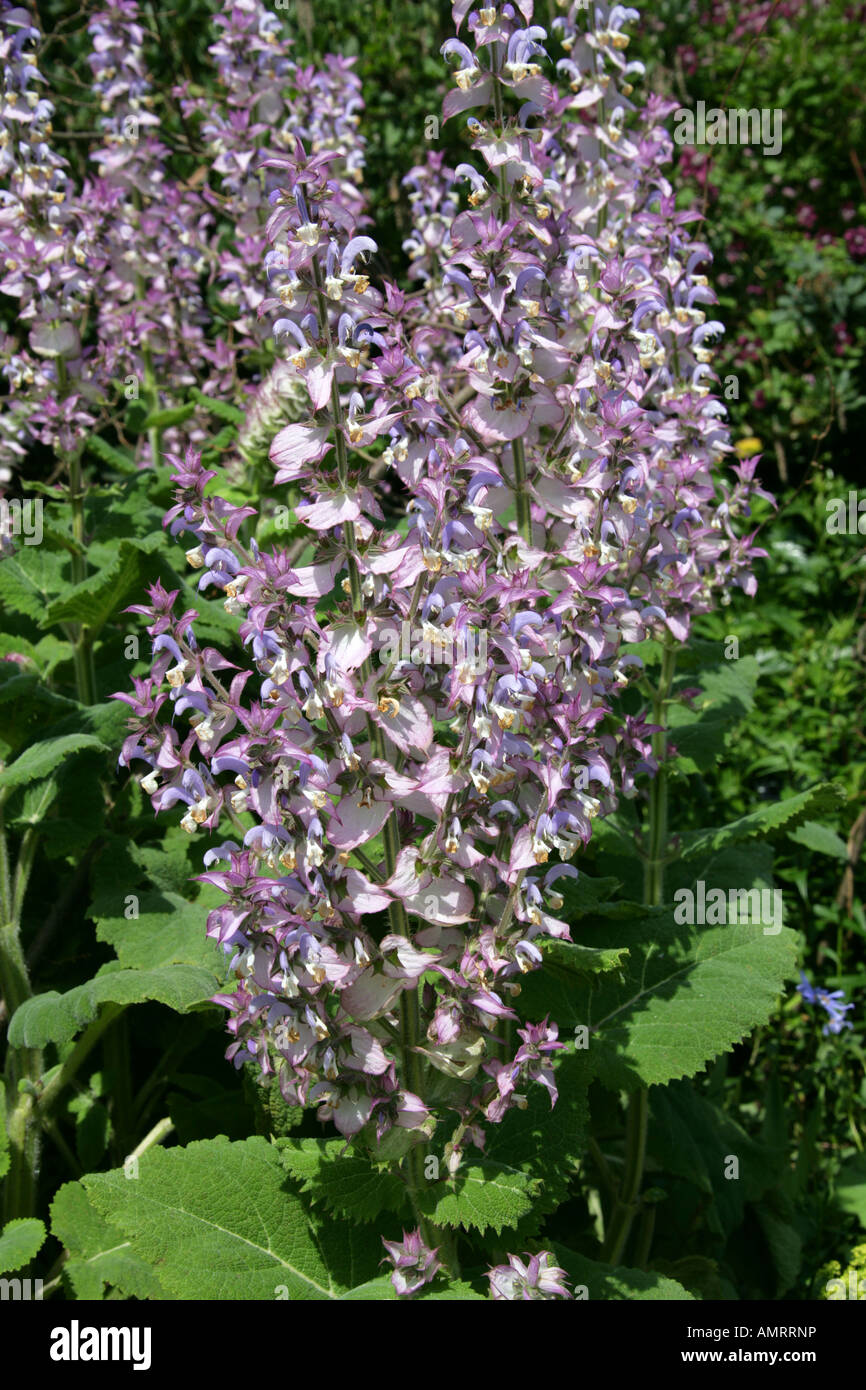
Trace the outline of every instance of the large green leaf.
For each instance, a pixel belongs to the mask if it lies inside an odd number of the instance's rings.
[[[824,854],[843,861],[848,859],[848,849],[846,843],[835,831],[817,822],[807,821],[788,833],[788,839],[815,852]]]
[[[549,1095],[539,1083],[529,1086],[526,1109],[512,1109],[500,1124],[488,1126],[484,1154],[489,1161],[522,1171],[539,1181],[541,1189],[535,1200],[539,1210],[550,1210],[565,1197],[570,1178],[576,1171],[584,1152],[589,1119],[588,1092],[591,1076],[586,1051],[574,1052],[574,1038],[560,1031],[560,1040],[565,1043],[565,1050],[556,1056],[555,1069],[558,1098],[555,1106],[551,1107]]]
[[[224,975],[225,956],[216,943],[205,935],[207,912],[225,898],[218,890],[206,886],[205,891],[192,904],[177,893],[154,891],[115,897],[109,912],[105,896],[91,907],[88,914],[97,922],[97,938],[112,944],[124,968],[146,970],[174,964],[198,965],[205,968],[219,979]],[[127,917],[127,912],[137,911],[138,917]]]
[[[239,425],[243,424],[246,418],[244,411],[239,408],[219,399],[206,395],[196,388],[191,388],[189,394],[196,403],[204,407],[212,414],[218,418],[232,424]]]
[[[50,1209],[52,1234],[66,1247],[69,1256],[63,1266],[63,1278],[76,1300],[101,1300],[107,1286],[135,1299],[159,1299],[165,1297],[155,1271],[131,1251],[130,1242],[118,1239],[118,1234],[89,1200],[85,1189],[80,1182],[70,1182],[62,1186],[56,1193]],[[131,1176],[126,1181],[134,1182],[138,1180]]]
[[[69,587],[69,581],[64,578],[64,569],[68,562],[68,557],[53,551],[43,544],[38,546],[21,546],[15,555],[0,560],[0,601],[4,607],[30,618],[39,623],[44,615],[46,605],[56,595]]]
[[[373,1232],[329,1221],[330,1233],[326,1236],[311,1223],[305,1205],[292,1188],[275,1147],[257,1136],[234,1144],[223,1138],[193,1143],[183,1149],[152,1150],[140,1160],[138,1180],[129,1181],[120,1170],[83,1178],[90,1199],[140,1259],[156,1270],[169,1298],[185,1300],[275,1300],[285,1289],[291,1301],[335,1300],[378,1276],[382,1250]]]
[[[52,991],[38,995],[24,1002],[13,1015],[9,1029],[9,1043],[15,1047],[41,1048],[50,1043],[61,1044],[70,1040],[87,1024],[95,1018],[102,1004],[128,1005],[149,1000],[160,1002],[182,1014],[207,1002],[219,988],[220,982],[211,971],[190,965],[169,965],[149,970],[125,970],[116,962],[102,968],[91,980],[62,994]]]
[[[583,983],[566,984],[540,971],[526,978],[520,1003],[529,1018],[549,1012],[563,1031],[585,1024],[589,1029],[588,1059],[596,1075],[608,1086],[630,1090],[695,1074],[717,1055],[731,1048],[756,1026],[767,1021],[786,980],[797,973],[797,937],[784,927],[775,935],[764,935],[761,926],[690,927],[677,925],[670,910],[637,923],[601,924],[583,931],[588,943],[601,948],[617,943],[629,945],[623,983],[606,974],[596,978],[594,988]]]
[[[6,1095],[4,1086],[0,1086],[0,1179],[2,1179],[8,1171],[10,1164],[8,1136],[6,1124]]]

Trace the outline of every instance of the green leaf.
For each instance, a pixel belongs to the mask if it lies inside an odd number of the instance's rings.
[[[206,395],[195,387],[190,388],[189,394],[196,403],[204,407],[216,417],[228,423],[240,425],[245,422],[246,416],[244,411],[228,403]]]
[[[42,616],[41,626],[50,626],[65,622],[76,622],[86,625],[92,634],[98,632],[109,618],[118,611],[128,596],[141,586],[144,556],[163,543],[163,537],[149,537],[121,540],[109,563],[101,565],[98,571],[68,590],[64,595],[50,603]]]
[[[686,773],[703,773],[709,771],[723,753],[728,732],[745,718],[752,709],[759,672],[757,660],[749,656],[727,661],[720,655],[713,669],[702,668],[697,676],[702,690],[689,705],[675,701],[668,707],[667,720],[671,743],[677,747],[679,769]],[[687,687],[694,682],[686,675],[679,684]],[[713,643],[708,645],[717,650],[717,644]]]
[[[561,1034],[560,1040],[566,1043],[567,1050],[557,1055],[554,1068],[559,1095],[555,1106],[551,1107],[549,1095],[540,1084],[529,1087],[526,1109],[512,1109],[500,1124],[489,1127],[484,1153],[486,1160],[513,1169],[518,1169],[541,1182],[541,1190],[535,1201],[540,1209],[550,1209],[565,1198],[570,1177],[583,1155],[589,1118],[588,1092],[591,1076],[586,1052],[572,1051],[572,1040]]]
[[[437,1287],[437,1280],[430,1287],[430,1292],[422,1291],[413,1298],[419,1301],[489,1301],[485,1296],[479,1293],[470,1285],[464,1281],[456,1280],[446,1286]]]
[[[140,1159],[138,1180],[129,1181],[120,1169],[82,1179],[91,1200],[140,1259],[156,1270],[169,1298],[188,1300],[273,1300],[284,1287],[291,1301],[337,1300],[350,1289],[329,1269],[321,1232],[312,1227],[302,1199],[292,1191],[276,1149],[261,1137],[230,1144],[225,1138],[192,1143],[184,1149],[152,1150]],[[381,1248],[371,1231],[355,1235],[355,1227],[340,1227],[331,1221],[331,1240],[335,1248],[351,1234],[355,1243],[342,1263],[342,1274],[354,1271],[361,1286],[379,1275]],[[361,1238],[367,1253],[361,1254]]]
[[[174,407],[170,407],[152,412],[146,415],[139,427],[139,432],[143,433],[151,429],[164,429],[184,423],[195,411],[195,402]]]
[[[452,1179],[427,1183],[417,1195],[419,1210],[437,1224],[458,1227],[473,1227],[482,1232],[491,1226],[498,1233],[506,1226],[514,1226],[533,1209],[533,1202],[541,1183],[524,1171],[505,1167],[488,1161],[462,1165]]]
[[[649,1093],[651,1115],[648,1138],[648,1151],[666,1171],[685,1179],[713,1199],[704,1214],[711,1231],[727,1237],[742,1221],[745,1201],[756,1199],[777,1181],[784,1154],[757,1143],[728,1115],[696,1092],[689,1081],[674,1081],[663,1087],[652,1087]],[[739,1161],[736,1177],[729,1176],[729,1160],[733,1156]]]
[[[774,1209],[773,1198],[774,1194],[770,1194],[770,1200],[755,1207],[755,1215],[764,1235],[776,1273],[775,1297],[780,1298],[789,1290],[796,1280],[802,1263],[803,1244],[800,1236],[790,1221]]]
[[[102,1004],[113,1003],[122,1006],[152,1000],[165,1004],[177,1012],[184,1013],[205,1004],[218,989],[220,983],[213,973],[197,967],[186,965],[170,965],[150,970],[121,969],[118,962],[102,967],[93,979],[62,994],[52,991],[38,995],[24,1002],[15,1012],[9,1025],[9,1043],[15,1047],[41,1048],[50,1043],[61,1044],[71,1039],[95,1018]]]
[[[846,843],[836,832],[818,822],[808,821],[787,834],[790,840],[815,852],[825,854],[843,861],[848,860],[848,851]]]
[[[637,1270],[619,1266],[613,1267],[587,1258],[556,1242],[551,1242],[550,1247],[558,1265],[565,1269],[575,1290],[586,1289],[586,1297],[590,1300],[620,1301],[647,1300],[683,1301],[695,1299],[693,1295],[674,1280],[657,1272]]]
[[[349,1291],[341,1296],[343,1301],[398,1301],[398,1296],[389,1275],[381,1275],[374,1279]]]
[[[310,1196],[311,1200],[356,1221],[373,1221],[384,1211],[399,1213],[407,1209],[408,1201],[406,1186],[396,1173],[376,1168],[369,1159],[348,1149],[345,1141],[316,1139],[278,1139],[277,1146],[281,1163],[292,1177],[301,1182],[301,1191]]]
[[[202,452],[202,462],[206,467],[218,461],[220,454],[226,449],[233,446],[237,439],[237,428],[232,425],[227,425],[209,440],[207,448]]]
[[[57,1191],[50,1209],[51,1232],[67,1249],[69,1256],[63,1267],[63,1279],[77,1300],[95,1301],[103,1298],[106,1286],[116,1289],[127,1297],[139,1299],[160,1299],[165,1297],[155,1271],[133,1253],[129,1241],[118,1241],[117,1233],[91,1203],[84,1187],[78,1182],[68,1182]],[[136,1178],[124,1179],[134,1184]]]
[[[6,1106],[6,1098],[5,1087],[0,1086],[0,1180],[4,1177],[9,1170],[10,1162],[9,1147],[5,1116]]]
[[[543,968],[546,974],[553,978],[567,979],[576,976],[596,975],[621,970],[628,955],[628,947],[598,948],[548,937],[542,941],[542,951],[544,958]]]
[[[206,936],[207,911],[225,899],[217,890],[208,886],[193,904],[173,892],[124,893],[123,897],[114,897],[110,905],[105,898],[88,908],[88,915],[96,921],[98,939],[112,945],[124,969],[151,970],[175,964],[195,965],[206,969],[218,980],[225,974],[225,956],[216,943]],[[125,912],[137,910],[138,917],[127,918]]]
[[[19,552],[0,561],[0,600],[3,606],[38,622],[43,616],[46,604],[64,583],[60,572],[62,561],[60,557],[37,546],[40,564],[35,557],[32,549]]]
[[[86,448],[102,461],[114,467],[125,474],[135,473],[136,469],[135,459],[133,454],[113,446],[100,436],[93,434],[86,438]]]
[[[844,789],[837,783],[824,783],[783,801],[771,804],[720,829],[699,831],[683,836],[682,858],[691,858],[754,838],[765,837],[784,827],[788,833],[806,822],[835,811],[845,798]]]
[[[14,1271],[28,1264],[37,1254],[47,1237],[47,1231],[42,1221],[35,1218],[22,1218],[9,1221],[0,1235],[0,1274]]]
[[[16,787],[28,782],[48,777],[55,772],[58,764],[73,754],[86,749],[97,749],[107,752],[107,745],[99,738],[90,734],[81,733],[67,735],[42,741],[29,747],[10,765],[0,772],[0,788]]]
[[[21,807],[11,819],[11,823],[17,827],[22,826],[26,827],[39,825],[55,801],[58,793],[58,784],[56,779],[49,777],[25,785],[23,798]]]
[[[857,1217],[862,1227],[866,1229],[866,1154],[858,1153],[844,1162],[837,1178],[835,1193],[836,1202],[846,1213]]]
[[[695,1074],[720,1053],[729,1050],[772,1013],[785,980],[797,974],[797,937],[787,929],[765,936],[760,926],[689,927],[676,925],[672,912],[664,911],[639,923],[601,924],[593,934],[593,944],[601,947],[626,939],[630,950],[621,984],[608,975],[598,977],[593,987],[575,982],[571,989],[539,972],[526,978],[520,1003],[527,1016],[537,1018],[549,1011],[562,1030],[585,1024],[589,1029],[588,1057],[595,1074],[609,1088],[630,1090]]]

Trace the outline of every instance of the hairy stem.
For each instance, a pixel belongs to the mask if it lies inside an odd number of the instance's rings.
[[[32,1121],[32,1094],[42,1073],[42,1055],[39,1049],[9,1047],[4,1080],[8,1115],[9,1170],[4,1183],[3,1200],[4,1221],[32,1215],[35,1206],[40,1150],[39,1129]],[[0,815],[0,968],[0,990],[10,1019],[19,1006],[33,994],[20,934],[21,911],[38,841],[38,832],[32,827],[23,836],[14,874],[10,870],[6,832]]]
[[[653,754],[658,763],[658,770],[650,788],[647,839],[648,850],[644,878],[644,904],[657,907],[664,899],[664,864],[667,835],[667,748],[666,715],[675,669],[675,649],[668,638],[664,645],[661,672],[653,703],[653,724],[664,726],[653,736]],[[644,1086],[630,1096],[626,1125],[626,1143],[624,1175],[608,1228],[603,1257],[608,1264],[616,1264],[622,1257],[639,1205],[639,1198],[645,1160],[648,1119],[648,1090]],[[653,1224],[645,1223],[641,1232],[640,1251],[643,1262],[648,1260]]]

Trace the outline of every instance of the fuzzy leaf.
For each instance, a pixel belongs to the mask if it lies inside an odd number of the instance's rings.
[[[62,994],[50,991],[26,1000],[15,1012],[9,1025],[9,1043],[15,1047],[41,1048],[50,1043],[61,1044],[70,1040],[87,1024],[95,1018],[101,1005],[107,1003],[126,1005],[152,1000],[163,1003],[177,1012],[184,1013],[207,1002],[218,989],[220,983],[213,973],[198,967],[183,965],[170,965],[150,970],[125,970],[115,963],[103,967],[93,979]]]
[[[836,783],[822,783],[815,787],[779,802],[771,804],[722,828],[698,831],[683,837],[682,857],[689,859],[732,844],[763,837],[783,828],[789,833],[804,823],[821,817],[837,809],[845,798],[844,790]]]
[[[223,899],[218,891],[208,887],[192,904],[176,893],[155,891],[135,895],[138,918],[127,919],[124,914],[128,893],[113,900],[111,913],[104,910],[109,906],[105,898],[90,907],[88,914],[97,922],[97,939],[111,943],[123,968],[147,970],[174,964],[196,965],[205,968],[218,979],[224,975],[225,956],[216,943],[205,935],[206,913]]]
[[[202,406],[217,418],[231,424],[242,425],[245,421],[245,414],[243,410],[219,399],[206,395],[198,389],[193,387],[188,393],[198,405]]]
[[[722,656],[713,668],[703,668],[697,677],[702,690],[689,705],[676,701],[669,706],[667,720],[671,743],[676,746],[678,757],[677,768],[686,773],[703,773],[709,771],[723,753],[728,732],[743,720],[752,709],[759,672],[758,663],[754,657],[745,656],[737,660],[726,661]],[[691,678],[687,675],[680,684],[691,685]]]
[[[100,436],[92,434],[87,437],[86,448],[102,461],[112,466],[124,474],[133,474],[136,470],[135,457],[130,453],[113,446]]]
[[[0,1234],[0,1274],[14,1271],[28,1264],[37,1254],[47,1237],[47,1231],[42,1221],[35,1218],[22,1218],[9,1221]]]
[[[129,595],[140,587],[144,555],[162,543],[162,537],[151,537],[134,540],[125,539],[120,542],[110,562],[100,567],[98,571],[70,589],[61,597],[50,603],[42,615],[41,626],[50,626],[64,622],[77,622],[86,625],[92,633],[98,632],[109,618],[115,613]]]
[[[78,733],[45,740],[26,748],[13,763],[0,772],[0,788],[10,788],[48,777],[55,772],[58,764],[73,754],[86,749],[108,750],[106,744],[93,734]]]
[[[51,1205],[51,1233],[68,1249],[69,1257],[63,1267],[63,1277],[77,1300],[100,1300],[107,1285],[128,1296],[137,1299],[159,1299],[165,1297],[155,1272],[132,1252],[129,1241],[118,1241],[117,1233],[89,1201],[85,1188],[78,1182],[68,1182],[58,1190]],[[133,1185],[135,1179],[126,1179]]]
[[[848,852],[846,843],[835,831],[817,822],[807,821],[787,834],[790,840],[815,852],[824,854],[847,862]]]
[[[90,1199],[140,1259],[158,1270],[160,1282],[171,1299],[273,1300],[284,1287],[291,1301],[337,1300],[350,1289],[329,1269],[320,1232],[311,1226],[303,1201],[291,1190],[276,1148],[258,1136],[234,1144],[223,1138],[189,1144],[185,1149],[152,1150],[141,1158],[138,1180],[128,1181],[121,1170],[86,1176],[83,1181]],[[366,1246],[355,1245],[342,1259],[335,1247],[346,1244],[348,1230],[331,1222],[331,1237],[343,1276],[354,1271],[358,1284],[369,1283],[379,1272],[373,1232],[362,1233]]]
[[[529,1087],[526,1110],[512,1109],[500,1124],[488,1128],[484,1154],[489,1161],[526,1172],[529,1176],[541,1180],[541,1191],[535,1202],[540,1208],[551,1209],[565,1197],[570,1177],[583,1154],[589,1117],[588,1090],[591,1078],[586,1052],[574,1052],[572,1039],[561,1033],[560,1037],[567,1049],[558,1055],[554,1066],[559,1097],[555,1106],[551,1107],[548,1094],[539,1084]]]
[[[536,1019],[548,1010],[564,1032],[582,1024],[589,1027],[588,1060],[599,1080],[614,1089],[660,1084],[699,1072],[712,1058],[729,1049],[770,1016],[785,980],[796,975],[797,936],[786,928],[766,937],[760,926],[678,927],[670,911],[647,918],[643,923],[600,925],[590,937],[598,947],[627,940],[629,951],[622,983],[607,975],[599,976],[592,987],[577,982],[570,987],[539,972],[525,980],[520,1009]]]
[[[379,1169],[368,1159],[347,1149],[345,1141],[316,1139],[282,1139],[277,1144],[281,1162],[291,1177],[301,1182],[301,1191],[310,1196],[311,1200],[356,1221],[374,1221],[384,1210],[399,1213],[408,1207],[406,1186],[394,1172]]]
[[[843,1163],[836,1182],[835,1198],[837,1203],[846,1213],[857,1217],[862,1227],[866,1230],[866,1153],[854,1155]]]
[[[454,1177],[443,1181],[432,1182],[418,1193],[419,1209],[437,1224],[459,1227],[473,1227],[482,1232],[491,1226],[497,1233],[507,1226],[513,1226],[532,1210],[534,1198],[540,1187],[540,1181],[521,1170],[507,1168],[492,1162],[482,1161],[461,1166]]]
[[[727,1237],[742,1220],[745,1201],[758,1199],[766,1189],[777,1182],[783,1155],[756,1142],[728,1115],[696,1092],[689,1081],[676,1081],[664,1087],[653,1087],[649,1094],[651,1115],[647,1151],[658,1160],[663,1169],[692,1183],[713,1200],[705,1214],[710,1230]],[[735,1181],[728,1173],[728,1160],[735,1156],[739,1165]]]

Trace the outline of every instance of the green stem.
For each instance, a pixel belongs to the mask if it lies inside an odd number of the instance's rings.
[[[42,1055],[39,1049],[9,1047],[5,1070],[5,1089],[8,1120],[9,1169],[4,1183],[3,1198],[4,1221],[32,1215],[35,1207],[40,1141],[38,1127],[31,1122],[33,1102],[32,1092],[42,1073]],[[6,833],[0,815],[0,905],[2,912],[0,923],[0,990],[10,1019],[21,1004],[32,996],[32,988],[20,936],[21,909],[38,842],[38,832],[32,827],[23,836],[14,875],[10,871]]]
[[[34,1103],[32,1094],[25,1092],[17,1094],[15,1104],[8,1111],[6,1124],[9,1155],[9,1167],[3,1183],[3,1221],[32,1216],[35,1212],[41,1140],[40,1129],[33,1119]],[[23,1050],[16,1055],[21,1061],[26,1054]]]
[[[608,1227],[602,1258],[605,1263],[615,1265],[619,1263],[638,1208],[638,1198],[642,1179],[645,1156],[648,1119],[648,1090],[642,1087],[630,1097],[626,1125],[626,1139],[625,1170],[623,1180]]]
[[[515,438],[512,444],[515,478],[515,489],[516,515],[518,531],[527,543],[531,543],[531,505],[526,485],[527,479],[524,447],[522,438]]]
[[[69,458],[69,497],[72,513],[72,528],[76,546],[71,558],[71,564],[73,583],[80,584],[87,578],[87,566],[85,554],[84,494],[82,484],[81,457],[78,452]],[[74,624],[73,657],[77,693],[80,703],[87,705],[94,704],[96,700],[96,681],[90,630],[83,624]]]
[[[644,883],[644,903],[649,906],[659,906],[663,900],[664,884],[664,862],[667,837],[667,811],[668,783],[666,759],[667,749],[667,730],[663,727],[652,736],[653,755],[659,764],[657,773],[650,787],[649,821],[647,840],[648,855],[645,866]],[[654,700],[652,723],[663,726],[666,721],[666,712],[675,670],[676,652],[672,644],[666,643],[664,648],[661,673]]]
[[[126,1162],[140,1157],[152,1146],[162,1143],[174,1130],[174,1125],[170,1117],[164,1117],[155,1125],[127,1157]]]
[[[49,1112],[64,1089],[75,1076],[83,1063],[110,1024],[124,1012],[124,1005],[110,1003],[103,1006],[102,1012],[87,1028],[69,1055],[42,1089],[36,1103],[36,1112],[40,1118]]]
[[[159,396],[151,351],[148,343],[142,343],[142,358],[144,369],[145,393],[150,413],[159,410]],[[161,429],[151,426],[148,430],[148,440],[151,456],[151,463],[154,468],[159,467],[161,446]],[[140,271],[136,269],[135,276],[136,298],[142,305],[146,297],[147,289],[144,278]],[[140,217],[142,201],[140,192],[136,187],[133,191],[133,204]]]
[[[71,556],[72,579],[75,584],[81,584],[87,577],[85,516],[84,509],[85,493],[81,463],[82,448],[78,447],[68,458],[68,494],[72,515],[72,530],[75,546]],[[96,702],[96,682],[92,648],[92,638],[86,624],[74,624],[73,657],[78,698],[81,703],[89,705]],[[59,356],[56,360],[59,393],[62,400],[68,388],[68,376],[65,360]]]
[[[653,736],[653,754],[658,762],[658,770],[650,788],[647,842],[648,849],[644,879],[644,902],[648,907],[661,905],[664,894],[664,866],[667,837],[667,734],[665,726],[675,667],[675,648],[668,638],[664,645],[661,672],[653,703],[653,723],[662,726]],[[639,1197],[645,1161],[649,1109],[647,1089],[642,1087],[630,1096],[627,1115],[624,1175],[607,1231],[603,1255],[606,1264],[617,1264],[622,1257],[639,1205]],[[652,1225],[643,1225],[640,1242],[642,1258],[646,1262],[652,1237]]]

